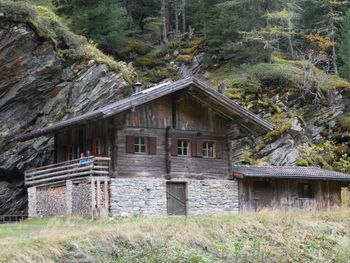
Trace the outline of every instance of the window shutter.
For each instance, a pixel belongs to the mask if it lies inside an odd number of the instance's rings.
[[[172,138],[171,141],[171,155],[176,156],[177,156],[177,145],[178,141],[177,138]]]
[[[148,140],[149,154],[156,154],[156,137],[149,137]]]
[[[194,156],[201,157],[203,156],[203,142],[201,140],[197,140],[196,143],[196,155]]]
[[[224,156],[224,142],[222,141],[216,141],[215,145],[216,157],[217,158],[222,159]]]
[[[126,152],[129,153],[133,153],[135,152],[134,145],[135,141],[134,136],[128,135],[126,137]]]

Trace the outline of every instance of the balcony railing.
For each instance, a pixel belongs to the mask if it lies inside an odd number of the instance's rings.
[[[75,181],[91,176],[109,176],[110,166],[110,158],[106,157],[96,157],[92,156],[81,159],[77,159],[58,163],[45,166],[38,168],[30,169],[25,172],[25,186],[40,186],[63,183],[67,180],[71,180]]]

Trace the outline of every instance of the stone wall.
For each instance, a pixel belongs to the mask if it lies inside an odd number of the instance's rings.
[[[37,202],[37,191],[36,187],[30,187],[27,189],[28,197],[28,216],[31,217],[35,217],[37,214],[36,206]]]
[[[142,178],[139,177],[135,178],[125,178],[111,179],[110,186],[110,216],[126,216],[137,215],[160,216],[166,216],[167,213],[166,208],[167,207],[166,200],[166,180],[159,178]]]
[[[187,196],[188,200],[187,205],[187,210],[189,215],[209,215],[232,214],[238,214],[239,210],[238,191],[238,186],[237,181],[227,180],[187,180]]]
[[[160,178],[116,178],[111,180],[110,189],[110,212],[111,216],[130,216],[135,215],[158,216],[167,216],[166,184],[167,180]],[[172,179],[171,182],[185,182],[187,190],[187,211],[188,215],[210,215],[233,214],[237,214],[239,205],[238,200],[238,186],[237,181],[227,180],[208,179],[204,180],[188,179]]]

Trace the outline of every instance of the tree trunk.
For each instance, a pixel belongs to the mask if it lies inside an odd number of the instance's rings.
[[[179,33],[179,15],[178,4],[176,1],[174,5],[175,17],[175,32],[177,36]]]
[[[163,27],[163,31],[162,36],[163,34],[163,42],[167,43],[168,41],[167,35],[168,35],[167,27],[167,23],[166,6],[166,0],[161,0],[161,13],[163,26],[161,27]]]
[[[186,0],[182,0],[181,10],[182,16],[182,25],[183,33],[186,33],[186,23],[185,10]]]

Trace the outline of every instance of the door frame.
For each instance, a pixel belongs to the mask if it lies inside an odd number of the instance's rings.
[[[168,185],[171,184],[180,184],[184,185],[184,190],[185,188],[184,194],[185,192],[185,198],[184,202],[175,197],[175,199],[184,204],[184,216],[187,216],[188,214],[188,191],[187,182],[183,181],[166,181],[166,186],[165,191],[166,189],[166,197],[167,211],[167,215],[170,216],[180,216],[182,215],[169,214],[168,203]],[[174,197],[173,194],[172,196]]]

